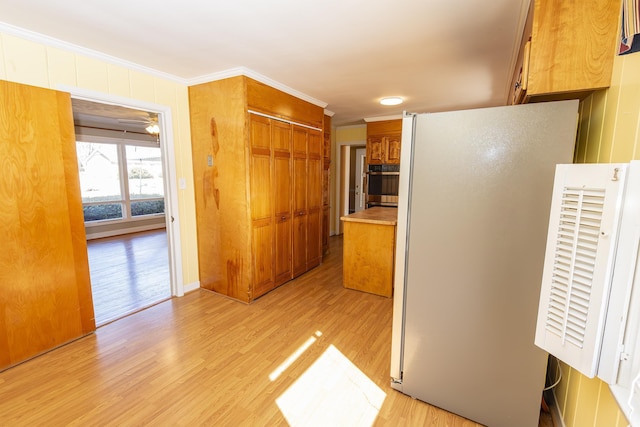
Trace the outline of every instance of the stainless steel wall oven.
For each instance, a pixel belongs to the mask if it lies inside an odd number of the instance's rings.
[[[367,207],[380,206],[397,207],[398,203],[399,173],[399,165],[393,164],[380,164],[376,165],[370,165],[367,173]]]

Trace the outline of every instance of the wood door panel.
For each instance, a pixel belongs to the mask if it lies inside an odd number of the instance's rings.
[[[252,232],[253,248],[253,281],[254,285],[252,298],[256,298],[274,288],[274,262],[273,249],[274,245],[273,236],[273,227],[270,219],[262,221],[258,221],[254,224]]]
[[[324,154],[323,149],[323,136],[320,131],[310,130],[308,132],[308,156],[311,158],[315,158],[322,159]]]
[[[274,157],[274,194],[273,194],[275,209],[275,214],[276,220],[282,216],[285,215],[289,216],[292,208],[291,179],[291,159],[287,157]]]
[[[320,208],[316,208],[309,211],[307,218],[307,262],[306,266],[308,270],[320,264],[322,256],[322,241],[321,234],[322,230],[321,226],[322,218],[322,211]]]
[[[367,160],[368,164],[380,164],[384,163],[384,156],[383,137],[372,137],[368,139],[367,148]]]
[[[401,140],[400,136],[396,137],[388,137],[386,145],[387,150],[386,151],[386,163],[391,164],[400,164],[400,156]]]
[[[253,220],[268,218],[272,216],[271,178],[271,161],[269,156],[257,155],[251,154],[251,211]]]
[[[323,175],[322,164],[322,160],[309,159],[307,173],[307,210],[319,208],[323,205],[323,198],[322,179]]]
[[[306,210],[307,176],[307,168],[306,159],[294,158],[293,161],[293,210],[294,214],[300,213],[304,213]]]
[[[292,150],[294,157],[307,157],[307,133],[308,135],[307,129],[296,126],[292,126]]]
[[[293,276],[295,277],[305,272],[306,271],[307,249],[307,215],[304,213],[293,216],[293,241],[292,260]]]
[[[280,152],[291,153],[291,125],[287,123],[281,122],[276,120],[272,120],[272,149],[276,152]]]
[[[292,266],[292,222],[290,216],[286,216],[276,221],[275,228],[275,281],[274,285],[277,286],[293,278],[291,272]]]
[[[14,364],[79,337],[95,329],[79,185],[70,96],[50,90],[0,81],[0,102],[3,106],[0,122],[0,232],[5,241],[0,257],[0,281],[2,288],[0,295],[0,355],[0,368]]]

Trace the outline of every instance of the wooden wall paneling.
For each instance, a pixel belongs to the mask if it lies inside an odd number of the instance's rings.
[[[322,130],[324,112],[323,108],[302,100],[272,87],[247,77],[242,77],[246,80],[247,98],[247,102],[250,109],[258,111],[274,116],[290,120],[317,128]]]
[[[14,364],[77,338],[95,329],[92,306],[80,198],[70,97],[51,90],[0,81],[0,103],[3,107],[0,123],[0,155],[2,170],[0,181],[0,233],[6,241],[0,255],[0,281],[2,288],[0,295],[0,368]]]
[[[292,126],[293,164],[293,226],[292,271],[294,277],[306,272],[307,252],[307,199],[307,130],[298,126]]]
[[[198,235],[198,260],[201,287],[220,293],[245,302],[250,300],[248,292],[251,279],[251,233],[248,194],[248,171],[246,150],[247,132],[246,103],[243,77],[235,77],[218,81],[189,87],[189,99],[192,142],[192,154]]]
[[[274,199],[275,247],[275,287],[292,278],[292,181],[292,162],[291,147],[292,143],[291,130],[290,124],[272,120],[272,135],[274,187],[273,192]]]

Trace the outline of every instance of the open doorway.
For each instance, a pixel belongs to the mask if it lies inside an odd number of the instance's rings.
[[[173,293],[167,226],[171,221],[166,209],[167,163],[161,145],[162,137],[158,113],[81,99],[72,99],[74,121],[76,132],[76,144],[89,262],[96,325],[100,326],[171,297]]]
[[[350,203],[350,211],[357,212],[365,209],[366,203],[366,148],[356,148],[354,154],[355,168],[354,175],[349,178],[353,180],[350,184],[350,189],[353,188],[354,197],[353,198],[353,204]]]

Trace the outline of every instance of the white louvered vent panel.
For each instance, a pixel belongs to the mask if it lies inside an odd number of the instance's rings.
[[[589,305],[595,260],[602,217],[605,189],[586,189],[565,187],[563,191],[556,249],[546,327],[548,331],[559,336],[563,344],[567,342],[582,348],[587,324],[587,314]]]
[[[611,263],[608,259],[616,239],[619,213],[617,209],[620,202],[624,165],[561,165],[557,166],[551,210],[535,342],[540,347],[548,351],[589,377],[595,374],[601,341],[598,334],[603,328],[612,269]]]

